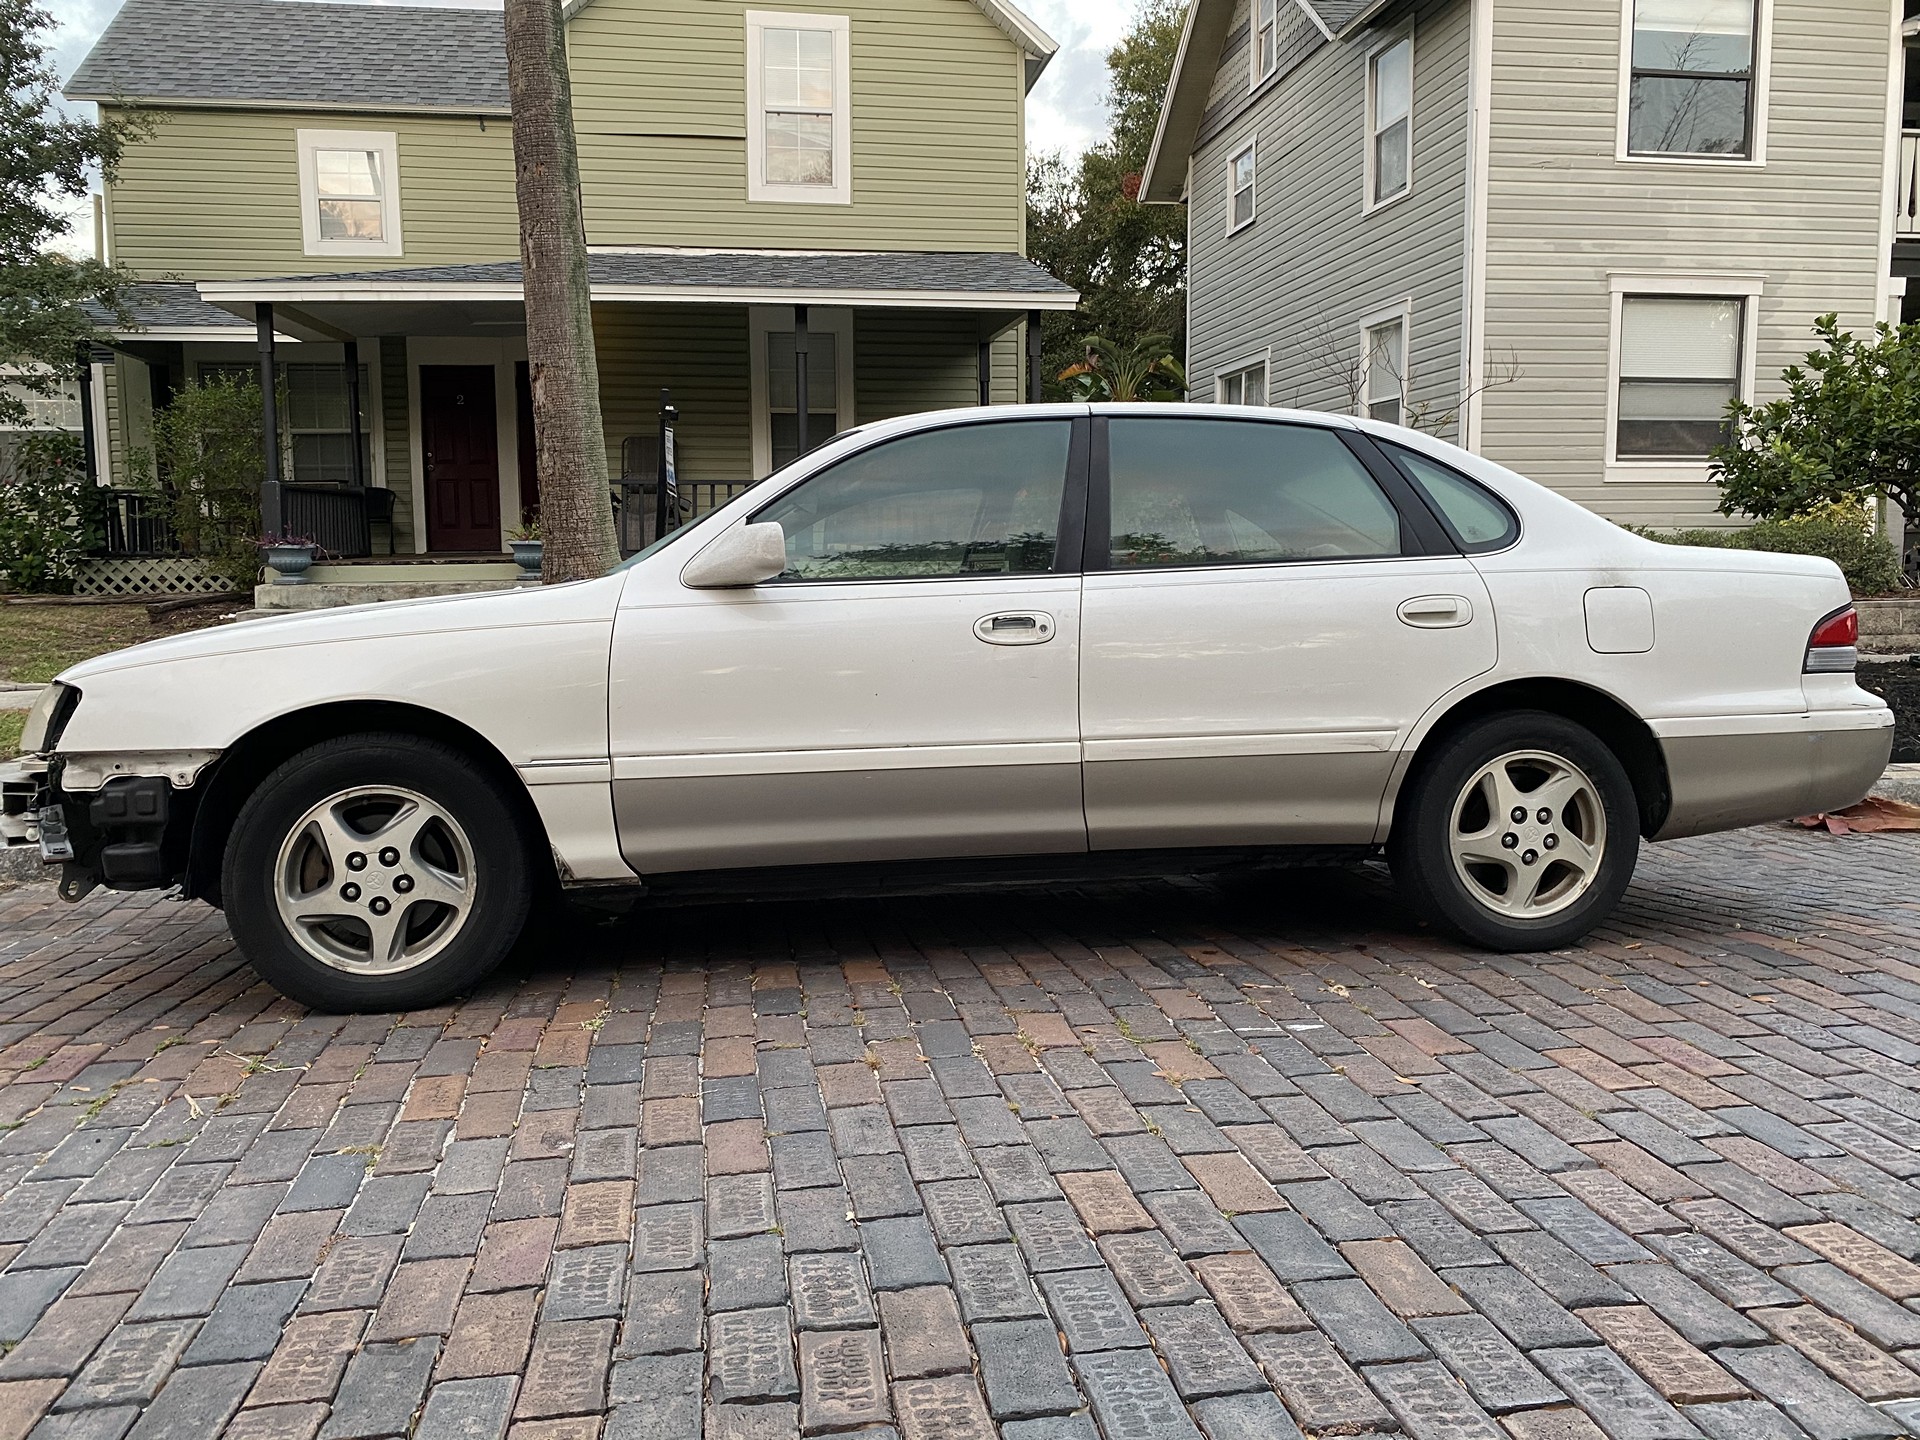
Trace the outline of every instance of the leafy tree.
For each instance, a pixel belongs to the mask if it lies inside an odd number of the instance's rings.
[[[1712,454],[1713,471],[1722,491],[1721,511],[1776,520],[1795,518],[1838,503],[1858,504],[1885,496],[1901,508],[1909,535],[1920,534],[1920,324],[1878,325],[1869,340],[1840,330],[1834,313],[1817,319],[1813,329],[1825,346],[1783,373],[1787,393],[1761,405],[1735,401],[1729,409],[1730,435]]]
[[[0,295],[0,363],[27,367],[8,382],[34,393],[51,396],[72,372],[78,347],[96,333],[88,306],[102,307],[127,323],[121,297],[126,275],[98,262],[49,253],[46,246],[67,228],[60,204],[87,196],[90,172],[97,169],[110,180],[134,125],[125,120],[94,122],[63,115],[57,108],[58,80],[42,37],[53,21],[35,0],[0,0]],[[0,427],[22,427],[28,409],[18,395],[0,391]]]
[[[0,463],[0,585],[24,591],[63,592],[70,590],[78,561],[93,549],[100,537],[100,490],[86,483],[80,443],[73,435],[55,430],[30,433],[9,447]]]
[[[1084,295],[1077,313],[1049,313],[1043,319],[1043,374],[1056,376],[1085,360],[1089,337],[1101,336],[1127,350],[1149,335],[1172,337],[1167,347],[1177,362],[1185,356],[1185,208],[1140,205],[1138,195],[1179,44],[1186,0],[1141,0],[1132,30],[1108,55],[1110,128],[1108,136],[1071,162],[1057,152],[1031,158],[1028,179],[1030,257]]]
[[[544,578],[551,583],[602,575],[621,559],[612,518],[608,461],[603,427],[565,31],[560,0],[505,0],[505,25],[523,267],[528,350],[537,453]]]
[[[254,377],[223,375],[184,385],[165,408],[154,414],[152,455],[135,457],[135,473],[150,472],[142,487],[163,500],[168,524],[183,550],[243,593],[249,591],[259,576],[261,521],[260,469],[263,446],[262,391]]]
[[[1074,399],[1097,401],[1177,401],[1185,398],[1188,386],[1184,369],[1171,353],[1171,336],[1153,333],[1126,347],[1098,335],[1086,338],[1086,359],[1060,373],[1059,380],[1068,384]]]

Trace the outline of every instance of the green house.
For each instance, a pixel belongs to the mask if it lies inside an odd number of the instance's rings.
[[[729,494],[843,428],[907,412],[1021,399],[1037,387],[1024,343],[1042,310],[1072,308],[1078,296],[1025,258],[1024,101],[1055,44],[1008,0],[819,0],[826,14],[724,0],[570,0],[567,26],[609,466],[630,501],[658,476],[662,391],[675,403],[677,476],[689,496]],[[502,16],[497,12],[260,0],[127,0],[65,92],[147,121],[103,201],[105,255],[136,274],[135,325],[97,353],[93,374],[102,480],[123,484],[159,407],[188,380],[271,363],[284,399],[277,436],[292,523],[326,526],[362,510],[371,549],[404,557],[495,556],[537,498]],[[644,539],[639,503],[629,504],[623,539]]]

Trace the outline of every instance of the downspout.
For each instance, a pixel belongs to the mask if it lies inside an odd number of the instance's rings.
[[[1484,444],[1483,407],[1486,366],[1486,297],[1488,262],[1488,225],[1490,178],[1494,0],[1470,0],[1469,128],[1465,191],[1465,258],[1463,280],[1461,382],[1462,404],[1457,437],[1461,447],[1478,455]]]

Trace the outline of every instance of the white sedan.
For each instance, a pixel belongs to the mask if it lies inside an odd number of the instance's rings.
[[[301,614],[166,639],[83,663],[63,675],[30,718],[22,760],[0,770],[4,836],[63,864],[63,892],[173,887],[222,907],[247,958],[287,995],[326,1009],[401,1009],[466,990],[504,958],[544,894],[578,886],[693,892],[1179,871],[1387,856],[1408,900],[1435,925],[1493,950],[1541,950],[1572,942],[1608,916],[1631,879],[1640,845],[1848,805],[1869,791],[1889,756],[1892,714],[1854,683],[1856,620],[1840,571],[1823,559],[1651,544],[1503,468],[1413,432],[1327,415],[1204,407],[1042,406],[924,415],[851,431],[603,578],[569,585]]]

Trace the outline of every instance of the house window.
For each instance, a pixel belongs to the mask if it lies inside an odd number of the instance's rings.
[[[76,381],[64,378],[54,382],[48,388],[7,380],[8,376],[24,373],[20,368],[0,366],[0,391],[21,407],[24,413],[19,423],[8,428],[29,431],[80,431],[83,423],[79,389]]]
[[[848,17],[769,12],[747,12],[749,200],[801,203],[850,204],[850,29]]]
[[[1252,50],[1252,69],[1251,84],[1256,87],[1263,80],[1275,73],[1278,62],[1278,0],[1255,0],[1254,39]]]
[[[1751,150],[1757,0],[1632,0],[1631,66],[1627,146],[1629,154],[1748,157]]]
[[[1231,199],[1229,234],[1253,223],[1256,207],[1256,147],[1251,144],[1232,158],[1229,166]]]
[[[353,480],[351,413],[349,409],[345,366],[336,364],[286,364],[283,369],[287,408],[285,427],[291,458],[291,475],[296,483],[347,484]],[[368,374],[363,364],[360,376],[360,429],[363,476],[372,476],[371,428],[366,409]]]
[[[297,131],[305,254],[314,255],[398,256],[403,253],[401,240],[397,138],[393,132]]]
[[[1412,132],[1412,39],[1404,36],[1375,52],[1370,60],[1368,93],[1370,204],[1378,205],[1408,192],[1411,186]]]
[[[1264,362],[1219,375],[1216,384],[1218,402],[1227,405],[1263,406],[1267,404],[1267,367]]]
[[[1365,354],[1361,387],[1363,412],[1370,418],[1392,424],[1403,424],[1405,420],[1406,374],[1406,324],[1404,316],[1369,327],[1364,332]]]
[[[1727,408],[1741,394],[1746,300],[1741,298],[1682,295],[1624,295],[1621,300],[1618,411],[1616,451],[1617,458],[1701,461],[1728,436]]]

